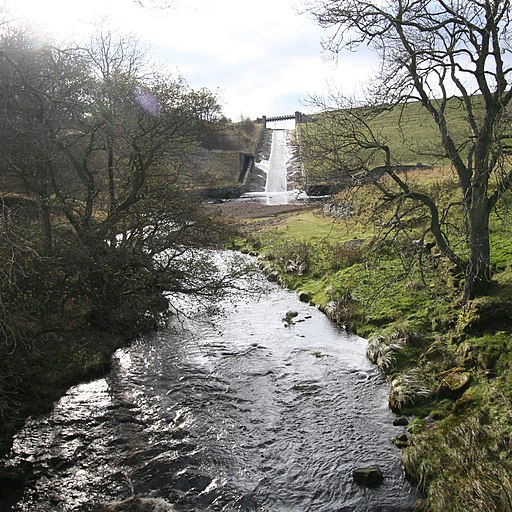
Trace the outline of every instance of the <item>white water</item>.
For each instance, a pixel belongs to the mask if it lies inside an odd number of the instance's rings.
[[[284,130],[281,129],[272,131],[272,144],[270,156],[268,160],[263,159],[255,165],[266,173],[267,177],[265,192],[256,192],[244,194],[244,197],[261,199],[266,205],[279,205],[292,203],[301,197],[299,190],[288,190],[287,173],[287,168],[292,156],[292,150],[288,143],[290,136],[290,130]]]
[[[266,188],[265,192],[269,194],[286,192],[287,188],[286,163],[287,162],[286,153],[286,132],[283,130],[273,130],[272,148],[270,158],[268,164]]]

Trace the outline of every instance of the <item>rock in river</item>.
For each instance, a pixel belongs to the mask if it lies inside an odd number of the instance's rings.
[[[379,467],[370,467],[366,468],[360,468],[354,469],[352,473],[354,481],[360,485],[368,487],[377,486],[383,481],[384,477],[382,472]]]
[[[393,420],[393,426],[407,426],[409,422],[409,420],[404,416],[399,416]]]

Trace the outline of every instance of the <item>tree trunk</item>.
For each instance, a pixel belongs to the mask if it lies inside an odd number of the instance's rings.
[[[53,224],[52,226],[50,207],[48,203],[48,198],[43,198],[41,201],[39,210],[40,218],[44,240],[45,251],[48,256],[53,256],[54,252],[54,247]]]
[[[112,146],[109,142],[107,152],[108,183],[109,195],[109,216],[115,210],[116,206],[116,192],[114,170],[114,151]],[[110,245],[111,249],[116,249],[117,243],[115,225],[111,224],[110,227]]]
[[[463,300],[464,303],[478,295],[485,293],[489,286],[491,278],[490,248],[489,237],[489,221],[490,211],[489,202],[482,189],[474,188],[471,203],[468,208],[467,216],[469,232],[470,256],[466,271]]]
[[[107,151],[107,159],[108,177],[109,199],[109,214],[115,209],[116,203],[115,179],[114,174],[114,157],[113,148],[109,143]]]

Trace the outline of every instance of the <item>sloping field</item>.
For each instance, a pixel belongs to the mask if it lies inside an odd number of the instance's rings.
[[[388,109],[382,108],[378,114],[372,114],[369,109],[356,109],[357,115],[367,123],[367,128],[362,123],[352,129],[361,142],[361,148],[357,150],[351,148],[354,153],[351,162],[353,168],[369,171],[385,164],[384,152],[373,149],[363,149],[363,143],[375,140],[390,147],[392,164],[398,166],[414,166],[418,165],[440,167],[447,166],[448,162],[441,144],[438,130],[431,115],[419,102],[410,102]],[[319,181],[337,179],[343,174],[341,163],[347,161],[344,155],[343,138],[347,133],[347,110],[341,110],[317,114],[314,118],[314,122],[301,126],[301,136],[303,143],[303,156],[310,181]],[[456,142],[464,143],[468,136],[468,128],[464,110],[458,98],[454,98],[449,102],[446,112],[449,128]],[[481,99],[475,97],[474,102],[477,107]]]

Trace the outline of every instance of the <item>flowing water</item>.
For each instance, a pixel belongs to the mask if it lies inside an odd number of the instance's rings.
[[[286,160],[287,162],[286,147],[286,132],[283,130],[274,130],[273,132],[272,149],[267,176],[266,188],[265,192],[268,194],[287,192]]]
[[[393,512],[411,510],[415,492],[405,480],[399,459],[399,452],[389,440],[402,431],[393,425],[386,398],[388,387],[382,375],[365,359],[365,340],[336,328],[315,308],[298,301],[296,295],[258,277],[259,284],[268,288],[266,294],[249,296],[234,292],[224,304],[225,313],[209,321],[190,309],[188,318],[175,319],[167,329],[144,337],[115,353],[113,369],[106,377],[71,388],[49,415],[31,420],[15,439],[12,463],[31,463],[34,475],[15,511],[33,512],[97,511],[109,503],[107,510],[129,510],[115,503],[137,495],[145,510],[209,511],[328,512],[334,511]],[[353,468],[378,465],[385,475],[384,482],[376,488],[362,488],[352,481]],[[290,326],[282,320],[290,309],[298,313]]]
[[[268,205],[278,205],[294,203],[299,200],[304,200],[308,197],[298,190],[289,190],[288,181],[288,168],[293,157],[293,152],[290,141],[292,130],[274,129],[272,132],[272,141],[270,155],[268,160],[263,158],[260,162],[256,164],[259,169],[263,170],[266,175],[266,183],[264,192],[251,192],[244,194],[243,198],[251,200],[256,200]]]

